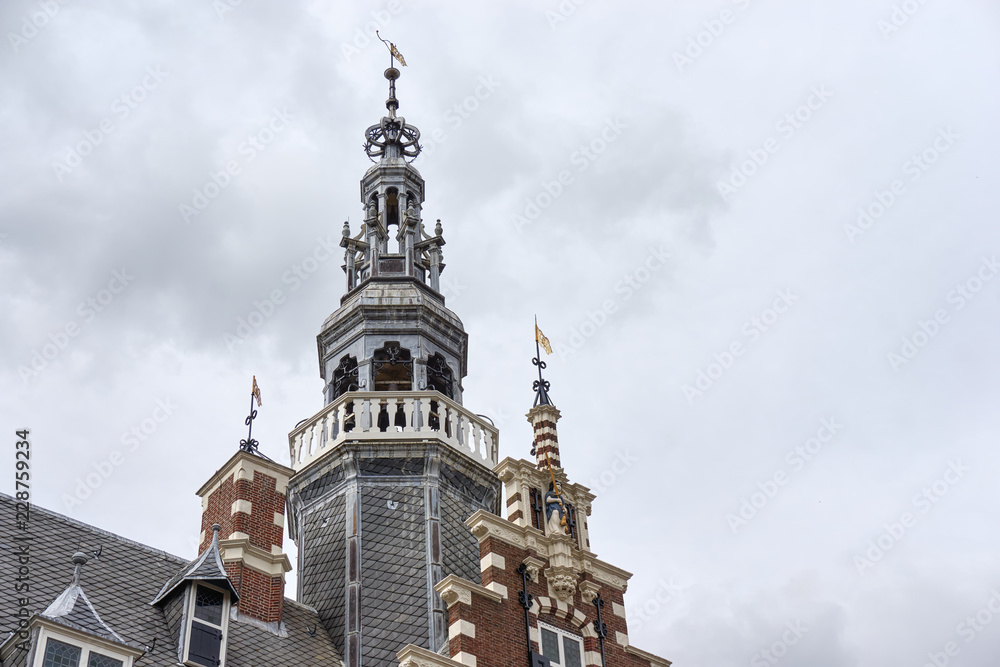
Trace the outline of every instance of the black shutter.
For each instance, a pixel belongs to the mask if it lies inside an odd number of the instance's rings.
[[[217,667],[220,663],[221,644],[223,635],[222,631],[200,623],[196,621],[192,621],[190,644],[188,655],[191,661],[207,667]]]

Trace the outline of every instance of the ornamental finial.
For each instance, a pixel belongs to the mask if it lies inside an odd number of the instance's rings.
[[[384,159],[401,158],[411,161],[419,155],[421,148],[419,144],[420,133],[416,127],[407,124],[402,116],[397,117],[399,102],[396,96],[395,84],[400,75],[400,70],[394,66],[397,60],[401,66],[406,66],[405,60],[394,44],[382,38],[376,30],[377,37],[386,44],[390,54],[390,66],[383,74],[389,82],[389,96],[386,102],[388,116],[382,118],[379,124],[371,126],[366,130],[365,152],[374,163],[377,158]]]
[[[542,371],[547,365],[541,358],[540,353],[540,349],[544,349],[547,354],[552,354],[552,349],[548,339],[544,335],[539,328],[537,324],[537,315],[535,318],[535,329],[536,355],[532,362],[538,369],[539,378],[532,384],[536,394],[534,405],[553,405],[548,394],[550,383],[543,378]]]

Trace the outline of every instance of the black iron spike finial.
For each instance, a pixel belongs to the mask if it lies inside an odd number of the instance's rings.
[[[536,393],[534,406],[543,405],[552,405],[548,392],[551,383],[544,379],[542,372],[548,365],[541,358],[542,340],[547,353],[551,354],[551,348],[546,337],[541,332],[537,324],[537,316],[535,319],[535,331],[536,355],[531,361],[538,369],[538,380],[533,382],[533,389]],[[535,454],[534,447],[531,455]]]
[[[251,393],[250,408],[249,414],[245,420],[245,423],[248,427],[248,435],[246,439],[240,441],[240,449],[252,454],[256,454],[259,446],[259,442],[252,438],[252,424],[257,415],[257,411],[254,407],[255,399],[258,407],[261,405],[260,391],[254,375]]]

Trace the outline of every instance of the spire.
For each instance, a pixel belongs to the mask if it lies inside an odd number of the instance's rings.
[[[104,623],[81,587],[81,576],[83,566],[87,564],[88,558],[83,552],[73,553],[72,560],[74,567],[73,582],[42,612],[42,616],[71,627],[77,628],[115,642],[126,644],[125,640]]]

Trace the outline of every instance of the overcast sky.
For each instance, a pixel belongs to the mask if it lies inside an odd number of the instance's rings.
[[[395,41],[408,63],[398,84],[401,115],[421,129],[425,150],[415,163],[427,181],[425,221],[441,218],[446,239],[444,291],[471,336],[464,404],[501,425],[501,456],[528,457],[533,315],[558,349],[548,360],[565,470],[599,494],[589,523],[596,554],[634,573],[627,596],[632,643],[684,666],[727,666],[995,665],[1000,648],[1000,605],[998,315],[1000,240],[996,201],[1000,6],[985,1],[671,2],[392,3],[185,1],[122,3],[11,0],[0,4],[0,335],[3,426],[12,453],[15,428],[31,429],[34,502],[178,555],[194,557],[201,510],[195,493],[243,439],[251,374],[258,378],[264,401],[254,430],[266,455],[287,461],[287,431],[323,406],[314,336],[343,293],[342,255],[326,259],[347,218],[355,232],[362,217],[358,181],[370,164],[361,149],[364,129],[385,114],[387,53],[373,29]],[[0,489],[13,491],[12,458]]]

